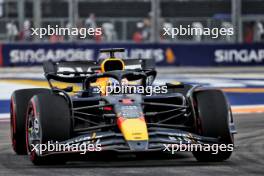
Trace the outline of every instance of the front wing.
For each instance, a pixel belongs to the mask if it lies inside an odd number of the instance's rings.
[[[147,141],[126,141],[121,133],[111,132],[93,132],[84,134],[65,141],[59,142],[53,142],[53,144],[69,145],[70,146],[72,145],[91,144],[95,145],[98,144],[100,145],[100,151],[104,151],[127,152],[144,152],[159,151],[163,151],[168,145],[181,144],[220,144],[220,140],[217,138],[207,137],[188,132],[182,130],[153,127],[148,128],[149,134],[149,140]],[[83,150],[74,150],[70,147],[67,150],[63,151],[58,150],[54,151],[42,151],[40,152],[36,151],[37,155],[43,156],[56,154],[77,153],[83,153]],[[139,145],[136,149],[134,146],[132,150],[130,146],[132,142],[133,145]],[[99,150],[93,149],[95,150],[88,150],[85,152],[94,152]],[[145,144],[141,146],[147,146],[147,148],[140,147],[140,146],[142,142]],[[40,146],[36,149],[40,151]]]

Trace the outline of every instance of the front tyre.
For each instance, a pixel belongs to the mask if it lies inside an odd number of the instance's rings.
[[[64,163],[60,155],[56,156],[57,155],[51,156],[44,156],[40,155],[39,151],[34,150],[34,146],[41,144],[47,144],[49,141],[58,142],[66,140],[70,138],[71,122],[70,109],[66,100],[61,96],[50,93],[46,94],[40,94],[33,97],[32,98],[29,103],[28,108],[26,126],[26,139],[29,153],[31,161],[36,165],[51,164],[59,164]]]
[[[25,132],[25,123],[26,119],[27,107],[28,103],[32,96],[33,96],[40,93],[49,93],[50,91],[49,89],[37,88],[33,89],[23,89],[14,91],[11,97],[10,112],[10,121],[11,137],[13,150],[14,150],[16,154],[21,155],[26,155],[27,153],[26,141]]]
[[[227,146],[227,151],[220,151],[216,154],[210,151],[194,151],[193,154],[195,158],[199,161],[223,161],[227,159],[231,156],[234,142],[233,139],[233,134],[231,134],[229,126],[231,115],[231,111],[228,104],[226,99],[222,91],[218,90],[203,90],[195,93],[194,99],[196,103],[197,117],[197,133],[203,136],[210,137],[219,138],[221,144],[225,144]]]

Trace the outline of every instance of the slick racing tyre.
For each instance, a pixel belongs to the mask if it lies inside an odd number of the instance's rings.
[[[11,119],[10,120],[12,147],[16,154],[22,155],[27,154],[26,142],[25,133],[25,126],[27,107],[28,103],[32,96],[33,96],[40,93],[47,93],[51,90],[45,89],[41,89],[38,88],[34,89],[24,89],[18,90],[13,93],[11,97],[10,114]]]
[[[233,134],[230,133],[229,124],[231,116],[231,111],[224,95],[222,91],[218,90],[203,90],[195,93],[195,97],[194,98],[196,102],[197,118],[197,133],[201,135],[201,136],[219,138],[221,144],[231,145],[233,148]],[[231,156],[232,150],[229,149],[225,151],[218,151],[218,153],[206,151],[193,151],[194,157],[199,161],[222,161],[227,159]]]
[[[26,139],[28,150],[30,157],[31,161],[36,165],[55,164],[60,164],[64,163],[63,156],[57,155],[53,155],[47,156],[41,155],[39,151],[35,151],[33,147],[39,144],[46,144],[49,142],[58,142],[66,140],[70,138],[71,126],[71,122],[70,109],[66,100],[62,96],[49,93],[45,93],[43,94],[39,94],[31,98],[28,107],[27,117],[26,124]]]

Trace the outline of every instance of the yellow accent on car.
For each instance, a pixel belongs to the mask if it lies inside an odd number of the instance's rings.
[[[124,119],[124,120],[121,124],[121,129],[120,129],[123,135],[127,141],[132,141],[147,140],[149,139],[148,134],[147,127],[145,121],[141,119],[137,118],[138,119]]]
[[[107,62],[111,62],[115,63],[116,62],[120,62],[122,66],[123,67],[119,70],[124,70],[125,66],[125,64],[123,60],[118,58],[107,58],[109,59],[105,59],[101,64],[101,71],[103,72],[107,71],[105,69],[105,65]]]
[[[172,83],[170,84],[177,85],[181,85],[182,83],[178,81],[173,81],[169,83]]]
[[[106,95],[106,88],[108,85],[109,78],[98,78],[96,82],[91,85],[92,86],[99,86],[101,91],[101,95]],[[102,62],[100,66],[101,68],[101,72],[103,73],[107,71],[106,69],[105,71],[105,64],[108,62],[113,62],[113,64],[116,62],[122,63],[121,64],[122,67],[121,70],[124,70],[125,66],[124,61],[122,59],[114,58],[109,58],[107,59],[106,59]],[[114,65],[113,66],[114,68]]]
[[[106,95],[106,87],[108,86],[109,78],[105,77],[106,78],[98,78],[96,82],[91,84],[91,86],[98,87],[100,87],[101,95]]]

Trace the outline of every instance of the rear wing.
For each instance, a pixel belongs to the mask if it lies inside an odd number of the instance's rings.
[[[43,63],[43,69],[45,74],[63,74],[63,73],[67,74],[70,72],[74,73],[77,72],[88,72],[86,71],[92,72],[96,69],[99,69],[98,64],[94,61],[69,61],[56,62],[48,61]]]
[[[67,61],[57,62],[47,61],[43,63],[43,68],[45,75],[50,74],[56,75],[60,74],[61,76],[65,75],[76,74],[74,75],[90,74],[94,73],[100,70],[100,63],[99,63],[95,61]],[[153,59],[125,59],[127,60],[123,60],[125,64],[125,70],[154,70],[155,68],[155,60]]]
[[[125,64],[125,69],[128,70],[138,69],[145,70],[154,70],[155,68],[155,60],[153,59],[125,59],[127,60],[123,60]]]

